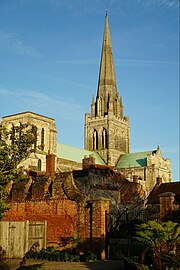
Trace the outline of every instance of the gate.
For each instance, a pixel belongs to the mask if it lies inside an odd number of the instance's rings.
[[[30,222],[29,223],[28,243],[28,251],[34,243],[37,242],[39,243],[39,248],[42,249],[44,247],[46,247],[46,233],[47,221],[43,221],[39,222],[35,221],[32,221]]]
[[[149,220],[154,220],[159,221],[159,214],[156,210],[150,209],[145,209],[138,211],[136,209],[133,211],[129,211],[126,207],[125,210],[121,212],[112,213],[108,216],[106,216],[107,231],[106,232],[106,249],[107,253],[106,258],[114,260],[122,259],[124,256],[127,257],[132,254],[136,254],[136,252],[138,256],[145,246],[134,241],[133,236],[135,236],[136,225],[143,223],[145,223]]]
[[[6,252],[7,259],[8,258],[22,258],[25,254],[35,242],[38,242],[40,248],[46,247],[46,231],[47,221],[38,222],[30,221],[1,221],[0,224],[0,245]]]

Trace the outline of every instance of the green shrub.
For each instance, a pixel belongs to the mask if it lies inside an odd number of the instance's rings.
[[[80,260],[80,255],[78,254],[74,254],[74,260],[75,262],[79,262]]]
[[[83,256],[85,261],[87,262],[97,260],[97,255],[91,251],[88,252],[83,255],[85,256]]]
[[[51,246],[47,247],[46,251],[50,252],[50,253],[55,251],[55,250],[54,246]]]
[[[125,269],[130,270],[149,270],[149,267],[146,265],[142,264],[138,262],[138,257],[136,256],[132,257],[124,257],[124,259]]]
[[[70,259],[70,254],[69,253],[65,251],[63,254],[63,260],[64,262],[68,262]]]
[[[149,270],[149,267],[147,265],[141,264],[136,264],[136,269],[139,270]]]
[[[49,248],[45,249],[44,248],[39,251],[33,251],[28,253],[26,258],[41,259],[41,260],[56,261],[70,262],[87,261],[92,261],[97,260],[97,255],[94,253],[90,251],[86,253],[81,256],[79,254],[75,254],[71,252],[68,250],[63,250],[61,251],[57,250],[53,247],[47,247]]]

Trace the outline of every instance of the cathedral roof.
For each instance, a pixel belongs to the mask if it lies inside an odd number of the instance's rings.
[[[63,144],[59,144],[58,142],[57,147],[57,158],[61,158],[66,160],[70,160],[75,162],[82,163],[84,156],[88,156],[92,155],[95,159],[95,163],[98,164],[104,165],[105,163],[102,158],[101,158],[97,152],[95,152],[78,148],[71,146]]]
[[[122,155],[119,160],[117,164],[116,165],[117,168],[125,168],[138,167],[142,167],[147,166],[147,155],[152,153],[155,151],[147,151],[145,152],[140,152],[125,154]]]

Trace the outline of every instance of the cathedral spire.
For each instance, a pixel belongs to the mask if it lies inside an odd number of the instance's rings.
[[[108,18],[107,12],[106,11],[104,32],[102,49],[100,67],[98,86],[96,99],[92,98],[91,109],[91,113],[86,114],[85,121],[85,149],[98,152],[99,154],[108,165],[115,165],[120,155],[125,153],[129,153],[130,143],[130,137],[129,118],[124,115],[124,108],[122,103],[122,99],[119,97],[117,89],[114,65],[112,51],[109,27]]]
[[[116,85],[116,81],[114,65],[111,42],[110,35],[108,19],[107,10],[106,12],[104,33],[102,50],[100,68],[99,78],[96,103],[97,101],[97,104],[99,99],[103,100],[104,107],[102,109],[102,114],[107,114],[108,112],[109,104],[109,100],[110,96],[113,102],[118,99],[118,94]]]

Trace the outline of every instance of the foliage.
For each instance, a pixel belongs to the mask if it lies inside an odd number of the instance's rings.
[[[130,269],[133,270],[149,270],[149,267],[147,265],[139,263],[138,261],[138,257],[134,257],[136,256],[132,257],[124,257],[124,259],[125,269],[130,270]]]
[[[8,209],[8,205],[6,202],[7,193],[5,191],[4,186],[11,180],[18,181],[23,184],[18,187],[22,188],[22,185],[25,185],[25,181],[27,178],[21,170],[17,169],[18,165],[29,156],[32,151],[32,145],[36,142],[37,136],[37,131],[36,127],[26,124],[21,124],[17,126],[12,125],[12,129],[8,129],[5,125],[1,123],[0,126],[0,219],[4,218],[3,217],[3,213]]]
[[[77,245],[83,241],[78,237],[78,233],[76,232],[74,232],[71,237],[61,237],[61,240],[62,246],[66,247],[64,246],[71,245],[72,247],[74,252],[76,252]]]
[[[173,223],[172,221],[164,222],[160,224],[155,221],[149,221],[149,222],[138,225],[137,226],[138,229],[136,233],[136,240],[137,240],[147,245],[147,247],[153,251],[153,264],[156,270],[157,269],[161,269],[162,263],[163,262],[162,257],[163,259],[162,252],[162,245],[165,245],[167,248],[167,253],[170,254],[175,251],[174,250],[175,244],[179,242],[180,240],[180,225],[177,223]],[[145,250],[148,251],[148,249]],[[174,255],[176,255],[175,252]]]
[[[29,258],[45,260],[52,261],[72,262],[73,262],[97,260],[97,255],[92,252],[88,252],[84,254],[76,254],[69,250],[57,250],[53,247],[47,247],[49,248],[45,249],[44,248],[39,251],[34,251],[30,253],[28,253],[26,257]]]
[[[85,255],[84,253],[83,259],[84,257],[84,261],[89,262],[89,261],[93,261],[97,260],[97,256],[94,252],[90,251],[88,251]]]
[[[168,252],[172,251],[175,244],[176,243],[180,241],[180,225],[171,221],[164,222],[160,224],[155,221],[149,221],[148,223],[144,223],[140,225],[137,225],[138,230],[136,233],[136,237],[135,237],[138,241],[142,242],[147,245],[151,248],[153,248],[159,244],[163,243],[162,242],[166,243],[168,248]]]
[[[6,201],[7,193],[5,192],[3,187],[1,185],[0,188],[0,221],[3,217],[3,215],[5,211],[9,209],[9,206],[7,202]]]
[[[147,245],[151,248],[153,248],[157,245],[162,241],[163,241],[164,237],[164,231],[162,225],[158,223],[155,221],[149,221],[146,223],[144,223],[140,225],[137,225],[137,229],[138,229],[136,233],[135,239],[141,242],[142,242]]]
[[[17,167],[20,163],[21,162],[27,158],[33,150],[32,145],[36,142],[37,138],[37,128],[34,126],[27,124],[21,124],[17,126],[12,125],[12,129],[8,129],[5,125],[1,123],[0,126],[0,183],[1,185],[5,184],[10,180],[17,178],[19,174]]]
[[[164,254],[164,252],[161,256],[163,263],[166,267],[166,270],[170,269],[174,270],[178,269],[176,270],[180,269],[180,258],[171,256],[168,254]]]
[[[178,242],[180,242],[180,225],[177,223],[170,221],[166,221],[168,222],[163,222],[162,225],[164,232],[164,237],[163,241],[167,244],[168,249],[168,253],[171,253],[169,252],[173,251],[174,245]]]

